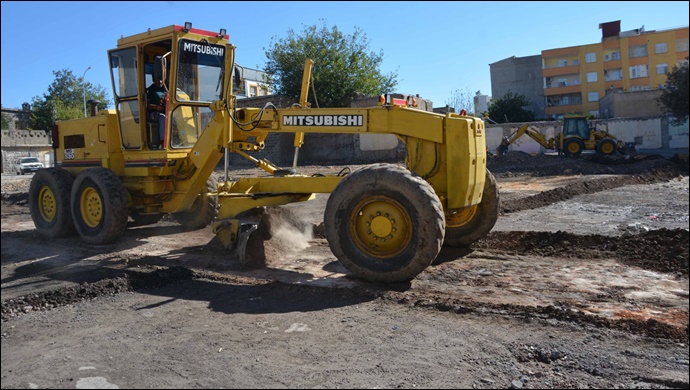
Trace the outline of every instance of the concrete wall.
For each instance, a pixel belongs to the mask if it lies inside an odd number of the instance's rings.
[[[52,156],[53,152],[52,145],[52,139],[49,133],[41,130],[2,130],[1,142],[2,144],[2,173],[9,173],[11,174],[15,172],[14,165],[20,157],[36,157],[47,166],[53,166]]]
[[[30,106],[28,103],[24,103],[21,110],[17,109],[12,109],[2,108],[2,115],[8,119],[9,125],[7,130],[12,130],[29,129],[31,121],[30,118]]]
[[[595,120],[591,121],[598,129],[607,131],[623,142],[635,142],[637,150],[685,149],[686,154],[689,146],[688,139],[688,122],[681,126],[672,126],[664,116],[638,118]],[[487,125],[487,145],[491,153],[495,151],[504,136],[510,136],[522,123],[509,123],[497,125]],[[539,153],[554,152],[544,148],[526,134],[509,146],[509,151],[520,151],[528,153]],[[562,122],[558,121],[530,122],[549,140],[562,130]]]

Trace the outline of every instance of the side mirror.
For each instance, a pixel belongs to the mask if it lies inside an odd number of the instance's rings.
[[[154,66],[153,73],[154,81],[157,80],[164,80],[166,79],[165,70],[166,69],[165,58],[164,58],[160,56],[155,56],[154,59]]]
[[[238,65],[235,64],[233,67],[233,83],[236,90],[240,90],[241,91],[244,84],[243,77],[243,68]]]

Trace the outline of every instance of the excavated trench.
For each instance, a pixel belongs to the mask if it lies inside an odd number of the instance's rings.
[[[8,320],[31,310],[47,310],[81,301],[128,291],[144,291],[170,284],[196,279],[209,279],[223,282],[249,284],[271,284],[274,288],[291,289],[313,289],[320,294],[357,295],[373,297],[400,304],[426,309],[460,313],[475,313],[479,315],[506,315],[526,318],[553,319],[583,325],[616,329],[646,336],[688,342],[688,328],[652,319],[638,318],[607,318],[582,311],[570,304],[530,305],[495,303],[457,298],[434,290],[410,289],[409,284],[389,285],[367,284],[362,283],[344,289],[302,285],[237,276],[179,266],[165,267],[152,256],[143,258],[136,262],[137,267],[122,270],[119,275],[93,282],[39,292],[2,301],[2,321]],[[548,258],[556,256],[569,259],[576,263],[612,258],[624,264],[658,272],[688,275],[688,229],[659,229],[625,236],[578,235],[562,231],[554,232],[494,231],[471,247],[471,251],[481,251],[497,256],[514,253]],[[676,161],[657,158],[598,161],[594,158],[581,160],[575,165],[572,160],[553,164],[552,156],[535,157],[519,153],[511,153],[489,161],[489,167],[498,178],[519,176],[536,172],[543,176],[592,174],[617,175],[589,181],[581,181],[523,198],[504,201],[500,206],[503,214],[539,208],[577,196],[629,185],[660,183],[688,173],[687,161]],[[308,226],[298,215],[280,208],[268,208],[260,217],[262,222],[255,238],[248,247],[248,252],[253,254],[253,267],[265,267],[273,262],[284,253],[283,243],[275,239],[271,226],[288,223],[298,230],[312,229],[315,239],[323,240],[322,226]],[[22,203],[26,199],[20,195],[3,193],[3,202]],[[247,264],[236,265],[228,268],[245,269]],[[616,170],[609,169],[613,164],[618,166]],[[619,169],[622,164],[626,169]]]

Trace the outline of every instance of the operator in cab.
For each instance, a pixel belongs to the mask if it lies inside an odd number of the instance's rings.
[[[167,91],[161,78],[153,82],[147,89],[147,107],[149,114],[149,118],[154,127],[157,123],[159,139],[157,143],[152,139],[151,148],[156,149],[159,147],[163,148],[164,140],[164,133],[166,116],[165,109],[165,99]]]

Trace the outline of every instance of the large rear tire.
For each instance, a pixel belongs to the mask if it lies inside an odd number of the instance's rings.
[[[462,210],[452,213],[446,213],[446,228],[444,245],[451,247],[466,247],[484,237],[491,231],[497,221],[500,211],[500,196],[494,175],[487,168],[481,204],[464,208]]]
[[[33,222],[39,234],[47,238],[59,238],[74,234],[74,226],[70,206],[70,194],[74,181],[73,177],[65,170],[61,168],[48,168],[37,171],[31,181],[29,192],[29,206]]]
[[[207,181],[206,186],[198,195],[198,196],[188,211],[180,212],[174,214],[174,218],[184,227],[190,229],[200,229],[210,224],[215,218],[217,214],[217,205],[215,197],[207,196],[206,193],[211,192],[216,192],[218,183],[216,177],[210,177]]]
[[[99,245],[111,243],[123,235],[127,225],[128,214],[127,193],[118,176],[111,170],[104,168],[93,168],[81,172],[77,177],[71,192],[72,215],[76,229],[83,241],[89,244]]]
[[[580,139],[574,138],[570,138],[564,142],[564,154],[569,157],[576,157],[580,155],[584,149],[584,143]]]
[[[432,186],[420,177],[401,167],[389,164],[377,164],[356,171],[348,175],[338,184],[329,197],[324,214],[325,234],[332,251],[342,265],[355,276],[373,282],[400,282],[412,279],[431,264],[439,253],[444,239],[445,223],[442,205]]]

